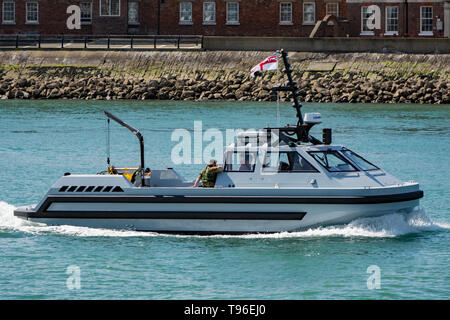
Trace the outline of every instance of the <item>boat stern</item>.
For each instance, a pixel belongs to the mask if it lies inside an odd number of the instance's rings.
[[[15,209],[13,213],[15,217],[17,217],[24,220],[28,220],[29,218],[33,217],[34,214],[36,214],[35,207],[34,205],[30,205],[26,206],[22,206]]]

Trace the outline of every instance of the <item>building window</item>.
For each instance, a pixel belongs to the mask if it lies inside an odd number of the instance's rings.
[[[180,2],[180,24],[192,24],[192,2]]]
[[[226,7],[226,14],[227,24],[239,24],[239,3],[237,2],[227,2]]]
[[[92,3],[91,1],[87,1],[85,2],[80,2],[81,18],[81,23],[84,24],[90,24],[92,21]]]
[[[281,2],[280,5],[280,24],[284,24],[291,25],[292,23],[292,3],[290,2]]]
[[[203,5],[203,23],[206,24],[215,24],[216,20],[216,3],[214,2],[204,2]]]
[[[120,0],[100,0],[100,16],[120,16]]]
[[[339,3],[327,3],[326,6],[326,15],[333,15],[337,17],[339,16]]]
[[[131,25],[138,25],[139,23],[139,3],[135,1],[130,1],[132,2],[128,2],[128,24]]]
[[[365,6],[361,7],[361,35],[372,35],[374,34],[372,29],[368,27],[368,19],[372,16],[373,12],[371,10],[370,11],[368,6]]]
[[[36,2],[27,2],[26,5],[26,23],[35,24],[39,23],[38,22],[38,3]]]
[[[2,20],[4,24],[14,24],[15,22],[15,2],[13,1],[3,1],[3,4],[2,9],[3,15]]]
[[[432,35],[433,33],[433,7],[431,6],[424,6],[420,7],[420,34],[423,35]]]
[[[305,2],[303,5],[303,24],[314,24],[315,22],[315,3],[313,2]]]
[[[398,15],[399,11],[397,6],[387,6],[386,9],[386,34],[398,34]]]

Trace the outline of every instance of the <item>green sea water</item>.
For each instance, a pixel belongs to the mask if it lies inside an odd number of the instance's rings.
[[[450,106],[434,105],[304,104],[303,112],[322,112],[324,124],[312,130],[318,136],[322,127],[333,127],[333,143],[344,145],[364,155],[367,159],[404,181],[417,180],[426,194],[419,209],[408,216],[390,214],[377,218],[359,219],[345,225],[316,228],[300,232],[265,235],[221,236],[186,236],[84,228],[67,226],[53,227],[21,221],[12,215],[17,206],[37,203],[62,173],[95,173],[106,169],[106,122],[102,112],[104,108],[140,130],[144,135],[147,165],[155,169],[173,167],[188,179],[195,179],[203,164],[176,165],[171,162],[171,151],[176,143],[171,138],[173,130],[181,128],[193,131],[195,121],[202,121],[203,129],[216,128],[220,130],[257,128],[295,122],[295,111],[289,104],[224,102],[121,102],[61,101],[0,101],[0,263],[0,299],[450,299]],[[139,146],[136,138],[123,127],[111,125],[111,161],[118,166],[137,166],[139,162]],[[379,272],[378,282],[373,282],[373,265]]]

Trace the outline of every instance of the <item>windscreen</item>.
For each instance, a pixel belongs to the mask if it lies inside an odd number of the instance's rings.
[[[312,157],[330,172],[351,172],[358,170],[346,159],[336,151],[314,151],[309,153]]]
[[[379,168],[368,161],[364,159],[364,158],[350,150],[346,149],[345,149],[341,151],[344,155],[364,171],[376,170],[380,169]]]

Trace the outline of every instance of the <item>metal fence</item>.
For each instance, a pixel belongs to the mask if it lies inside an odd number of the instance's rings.
[[[203,49],[203,36],[193,35],[0,35],[0,49],[104,49],[124,50],[137,49],[143,50],[186,49]]]

